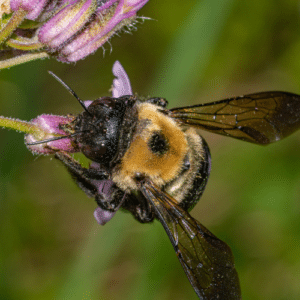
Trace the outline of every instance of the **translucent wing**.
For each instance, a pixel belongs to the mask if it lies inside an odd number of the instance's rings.
[[[230,248],[210,232],[202,225],[181,208],[171,196],[163,192],[149,181],[145,181],[141,186],[141,191],[153,206],[157,216],[167,233],[185,272],[192,286],[200,299],[225,299],[230,300],[237,299],[241,299],[241,295],[238,276],[234,266],[233,256]]]
[[[171,109],[169,113],[171,117],[176,119],[182,123],[197,127],[206,130],[246,141],[264,145],[277,141],[289,135],[300,128],[300,96],[295,94],[284,92],[262,92],[228,99],[206,104]]]

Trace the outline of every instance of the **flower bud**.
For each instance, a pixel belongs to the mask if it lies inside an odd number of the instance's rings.
[[[10,2],[10,6],[12,11],[17,11],[22,9],[23,10],[27,12],[26,19],[31,20],[35,20],[42,12],[46,5],[48,1],[46,0],[11,0]]]
[[[83,32],[78,35],[76,39],[65,46],[61,51],[61,55],[59,56],[59,60],[69,62],[74,62],[79,60],[94,52],[106,42],[118,31],[124,26],[131,24],[135,19],[137,10],[139,10],[149,0],[121,0],[119,1],[111,0],[97,9],[95,18]]]
[[[116,33],[120,31],[125,26],[130,29],[136,21],[136,12],[148,2],[148,0],[61,0],[47,0],[6,0],[1,11],[0,42],[4,50],[0,50],[0,69],[5,68],[39,58],[52,57],[64,62],[75,62],[86,57],[101,47]]]
[[[42,26],[38,33],[39,41],[46,45],[50,48],[54,49],[58,47],[64,43],[70,38],[78,32],[89,20],[97,8],[96,4],[98,0],[82,0],[77,3],[72,4],[67,6],[50,19],[44,26]]]
[[[74,152],[78,152],[78,149],[73,144],[71,139],[68,135],[64,130],[60,129],[62,125],[70,123],[72,119],[67,117],[61,116],[43,114],[32,120],[30,123],[37,126],[40,129],[31,134],[27,134],[25,137],[25,143],[28,149],[37,154],[42,154],[44,155],[53,154],[57,151],[63,151],[71,153]],[[59,137],[63,137],[66,136],[68,137],[46,142],[46,141],[53,138]],[[45,141],[45,142],[31,145],[31,144],[40,141]]]

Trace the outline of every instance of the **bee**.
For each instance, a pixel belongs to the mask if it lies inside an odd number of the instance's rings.
[[[140,223],[149,223],[157,219],[161,222],[173,246],[177,256],[193,288],[200,299],[241,299],[241,291],[232,253],[230,247],[218,238],[189,214],[203,193],[208,180],[211,168],[211,159],[209,147],[197,129],[201,129],[260,145],[267,145],[282,139],[300,128],[300,95],[284,92],[261,92],[205,104],[167,109],[168,102],[163,98],[158,97],[145,99],[132,95],[126,95],[118,98],[108,97],[99,98],[86,105],[61,79],[52,74],[58,80],[76,97],[84,110],[69,123],[60,125],[75,146],[92,162],[89,168],[85,168],[67,153],[63,151],[56,152],[55,157],[63,163],[79,187],[90,197],[94,197],[101,213],[97,216],[99,223],[105,224],[118,209],[129,211]],[[35,142],[30,144],[45,143],[58,138]]]

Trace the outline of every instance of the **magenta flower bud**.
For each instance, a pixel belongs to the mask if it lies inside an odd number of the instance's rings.
[[[13,11],[18,11],[16,10],[22,9],[28,12],[32,11],[35,7],[35,6],[39,4],[39,2],[44,2],[46,1],[32,0],[11,0],[10,2],[10,6]]]
[[[136,21],[136,14],[149,0],[58,0],[10,0],[10,7],[3,5],[4,9],[0,13],[3,17],[5,12],[10,14],[1,19],[0,42],[4,50],[0,50],[0,69],[5,68],[39,58],[52,57],[64,62],[74,62],[84,58],[94,52],[125,26],[130,30]]]
[[[38,35],[40,42],[41,42],[51,48],[55,48],[61,45],[78,32],[88,21],[91,17],[92,13],[94,13],[97,7],[96,4],[98,0],[81,0],[80,2],[72,4],[67,6],[58,13],[47,22],[39,31]]]
[[[74,146],[70,137],[60,139],[33,145],[29,144],[40,141],[45,141],[52,138],[59,137],[68,136],[68,133],[59,128],[61,127],[59,126],[70,123],[73,119],[66,117],[62,116],[50,115],[44,114],[39,116],[35,119],[33,119],[30,123],[37,126],[40,130],[35,132],[34,134],[27,134],[25,137],[25,142],[29,150],[37,154],[45,154],[43,155],[53,154],[57,151],[74,152],[78,152],[78,149]]]
[[[46,0],[11,0],[10,2],[10,6],[13,11],[17,11],[21,9],[27,12],[26,19],[31,20],[35,20],[42,12],[44,8],[48,1]]]
[[[83,32],[78,35],[76,39],[68,44],[63,48],[59,57],[59,60],[69,62],[74,62],[79,60],[94,52],[106,42],[118,31],[124,26],[134,22],[137,11],[149,1],[147,0],[122,0],[118,1],[114,0],[108,0],[105,4],[98,8],[96,13],[102,17],[100,18],[96,18]]]

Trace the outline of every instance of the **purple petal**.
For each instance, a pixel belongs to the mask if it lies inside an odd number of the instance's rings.
[[[27,14],[26,19],[33,20],[37,19],[39,17],[43,10],[45,6],[48,2],[47,0],[39,0],[33,8],[32,11]]]
[[[108,0],[108,1],[100,6],[100,10],[102,10],[107,9],[111,6],[116,2],[119,0]]]
[[[95,186],[97,189],[98,193],[102,195],[103,197],[107,199],[111,199],[113,195],[115,190],[114,191],[115,184],[113,181],[108,179],[109,180],[92,180],[92,182]],[[117,211],[113,212],[105,210],[99,207],[98,206],[94,212],[94,216],[97,221],[100,225],[104,225],[105,224],[113,218]],[[95,169],[101,169],[101,165],[99,163],[93,162],[92,162],[90,166],[90,168]]]
[[[94,101],[91,100],[88,100],[84,101],[84,104],[86,108]]]
[[[31,11],[38,2],[38,0],[33,1],[31,0],[11,0],[10,3],[11,9],[14,11],[16,11],[21,8],[26,11]]]
[[[124,4],[124,5],[128,11],[128,7],[134,8],[135,12],[136,11],[142,8],[149,0],[126,0]]]
[[[126,72],[119,61],[116,61],[113,66],[112,72],[116,78],[116,79],[113,80],[113,86],[112,95],[115,99],[116,98],[126,95],[133,95],[132,91],[130,81],[128,76]]]
[[[11,0],[10,2],[10,6],[13,11],[16,11],[20,9],[21,8],[29,13],[27,15],[26,18],[32,20],[36,19],[41,13],[42,13],[43,9],[48,2],[47,0]]]
[[[99,207],[97,207],[94,212],[94,216],[96,220],[100,225],[104,225],[109,221],[110,221],[115,214],[117,212],[112,212],[105,210],[104,210]]]

